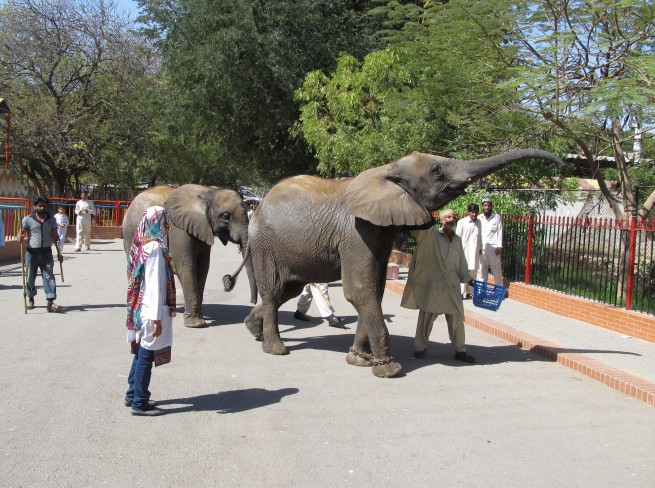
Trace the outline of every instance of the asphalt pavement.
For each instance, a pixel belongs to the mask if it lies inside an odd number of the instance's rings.
[[[346,329],[335,329],[317,317],[308,323],[294,321],[295,300],[283,305],[279,314],[280,328],[289,356],[266,355],[242,323],[250,308],[248,283],[244,272],[232,293],[222,291],[221,277],[237,268],[240,258],[235,245],[215,244],[203,311],[210,327],[202,329],[183,328],[181,314],[176,317],[172,363],[155,369],[150,390],[168,414],[153,418],[133,417],[122,403],[131,359],[125,339],[125,260],[121,240],[93,240],[93,250],[73,254],[70,243],[64,253],[64,284],[58,275],[58,303],[67,309],[64,314],[48,314],[41,288],[36,298],[37,308],[24,314],[20,265],[8,262],[0,266],[0,306],[3,313],[0,337],[0,487],[148,486],[153,487],[327,487],[356,486],[395,487],[399,485],[459,487],[652,487],[654,479],[655,408],[649,404],[474,326],[467,327],[468,351],[479,360],[475,366],[454,361],[444,321],[438,318],[425,360],[412,358],[416,311],[401,309],[399,294],[386,292],[382,305],[391,336],[392,353],[404,367],[400,377],[385,379],[374,377],[369,368],[350,367],[344,359],[352,342],[357,318],[354,308],[345,300],[339,283],[330,284],[331,299],[338,315],[345,317]],[[560,332],[553,324],[546,341],[562,348],[561,354],[586,354],[653,382],[652,347],[635,338],[605,337],[611,331],[595,328],[599,341]],[[546,321],[540,310],[507,300],[496,313],[466,306],[469,317],[517,329]],[[553,317],[547,321],[569,329],[570,320]],[[524,333],[537,338],[536,329]],[[180,287],[177,302],[183,303]]]

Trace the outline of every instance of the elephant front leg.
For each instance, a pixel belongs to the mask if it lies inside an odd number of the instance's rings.
[[[183,290],[185,304],[184,325],[191,328],[198,328],[207,327],[201,312],[202,297],[199,294],[199,288],[197,278],[198,271],[196,257],[192,254],[180,256],[176,260],[174,255],[175,268]]]
[[[358,312],[359,318],[355,340],[346,358],[348,364],[359,366],[372,366],[372,371],[375,376],[387,378],[395,376],[401,372],[402,368],[400,364],[396,362],[390,352],[390,343],[388,330],[384,321],[381,308],[381,294],[376,294],[372,287],[359,287],[355,294],[345,285],[344,290],[346,297],[355,307]]]
[[[372,354],[367,332],[364,326],[362,326],[361,321],[358,321],[354,342],[346,357],[346,361],[348,364],[362,367],[370,367],[374,358]]]

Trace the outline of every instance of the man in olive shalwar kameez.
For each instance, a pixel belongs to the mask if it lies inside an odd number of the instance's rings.
[[[414,358],[424,358],[433,324],[438,315],[445,314],[451,343],[455,351],[455,359],[469,363],[474,363],[476,359],[465,351],[464,311],[460,283],[472,283],[464,253],[461,238],[455,234],[456,216],[453,210],[440,211],[441,228],[415,231],[417,242],[416,250],[402,298],[401,306],[410,309],[420,309],[415,338],[415,347]]]

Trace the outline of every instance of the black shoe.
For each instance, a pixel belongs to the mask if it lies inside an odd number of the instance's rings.
[[[422,350],[418,350],[414,352],[413,357],[417,359],[422,359],[425,357],[426,353],[426,349]]]
[[[329,316],[325,319],[328,321],[328,325],[332,327],[343,328],[345,328],[345,326],[340,324],[343,320],[343,318],[335,316],[333,314]]]
[[[305,321],[310,321],[310,317],[309,317],[303,313],[298,310],[296,310],[296,312],[294,314],[294,318],[298,320]]]
[[[149,400],[148,403],[149,407],[156,407],[158,404],[158,402],[154,400]],[[133,402],[132,401],[124,400],[124,405],[127,407],[131,407]]]
[[[455,355],[455,359],[461,361],[472,364],[476,362],[475,358],[472,356],[463,351],[461,352],[456,352]]]
[[[140,410],[132,408],[131,413],[132,415],[139,416],[157,416],[165,414],[165,411],[154,407],[144,410]]]
[[[52,313],[60,313],[63,311],[63,307],[59,306],[60,305],[55,304],[53,300],[49,300],[48,299],[46,309],[47,307],[47,312]]]
[[[30,298],[28,301],[27,309],[31,310],[35,308],[35,306],[34,299]]]

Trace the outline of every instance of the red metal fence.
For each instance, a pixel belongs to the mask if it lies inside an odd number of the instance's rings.
[[[92,200],[94,206],[93,225],[98,226],[121,226],[124,215],[131,201],[121,200]],[[58,206],[63,206],[71,224],[75,224],[75,215],[74,211],[76,203],[80,199],[72,198],[59,198],[53,197],[49,199],[49,212],[54,215],[57,211]]]
[[[0,211],[2,214],[4,226],[4,235],[8,238],[18,238],[20,231],[22,218],[29,212],[29,203],[28,199],[18,198],[0,197]]]
[[[31,208],[30,203],[27,199],[17,198],[0,197],[0,210],[2,213],[4,224],[4,231],[7,238],[18,238],[20,231],[22,218],[29,213]],[[129,205],[130,201],[98,200],[93,200],[94,208],[93,225],[98,226],[121,226],[124,215]],[[59,198],[51,198],[49,202],[48,210],[53,216],[57,211],[58,206],[64,206],[67,215],[71,224],[75,224],[75,216],[74,211],[77,199]]]
[[[504,220],[503,269],[504,277],[510,281],[519,281],[633,310],[655,314],[655,267],[653,260],[655,249],[655,220],[640,221],[635,217],[622,220],[584,217],[563,217],[532,215],[506,215]]]

